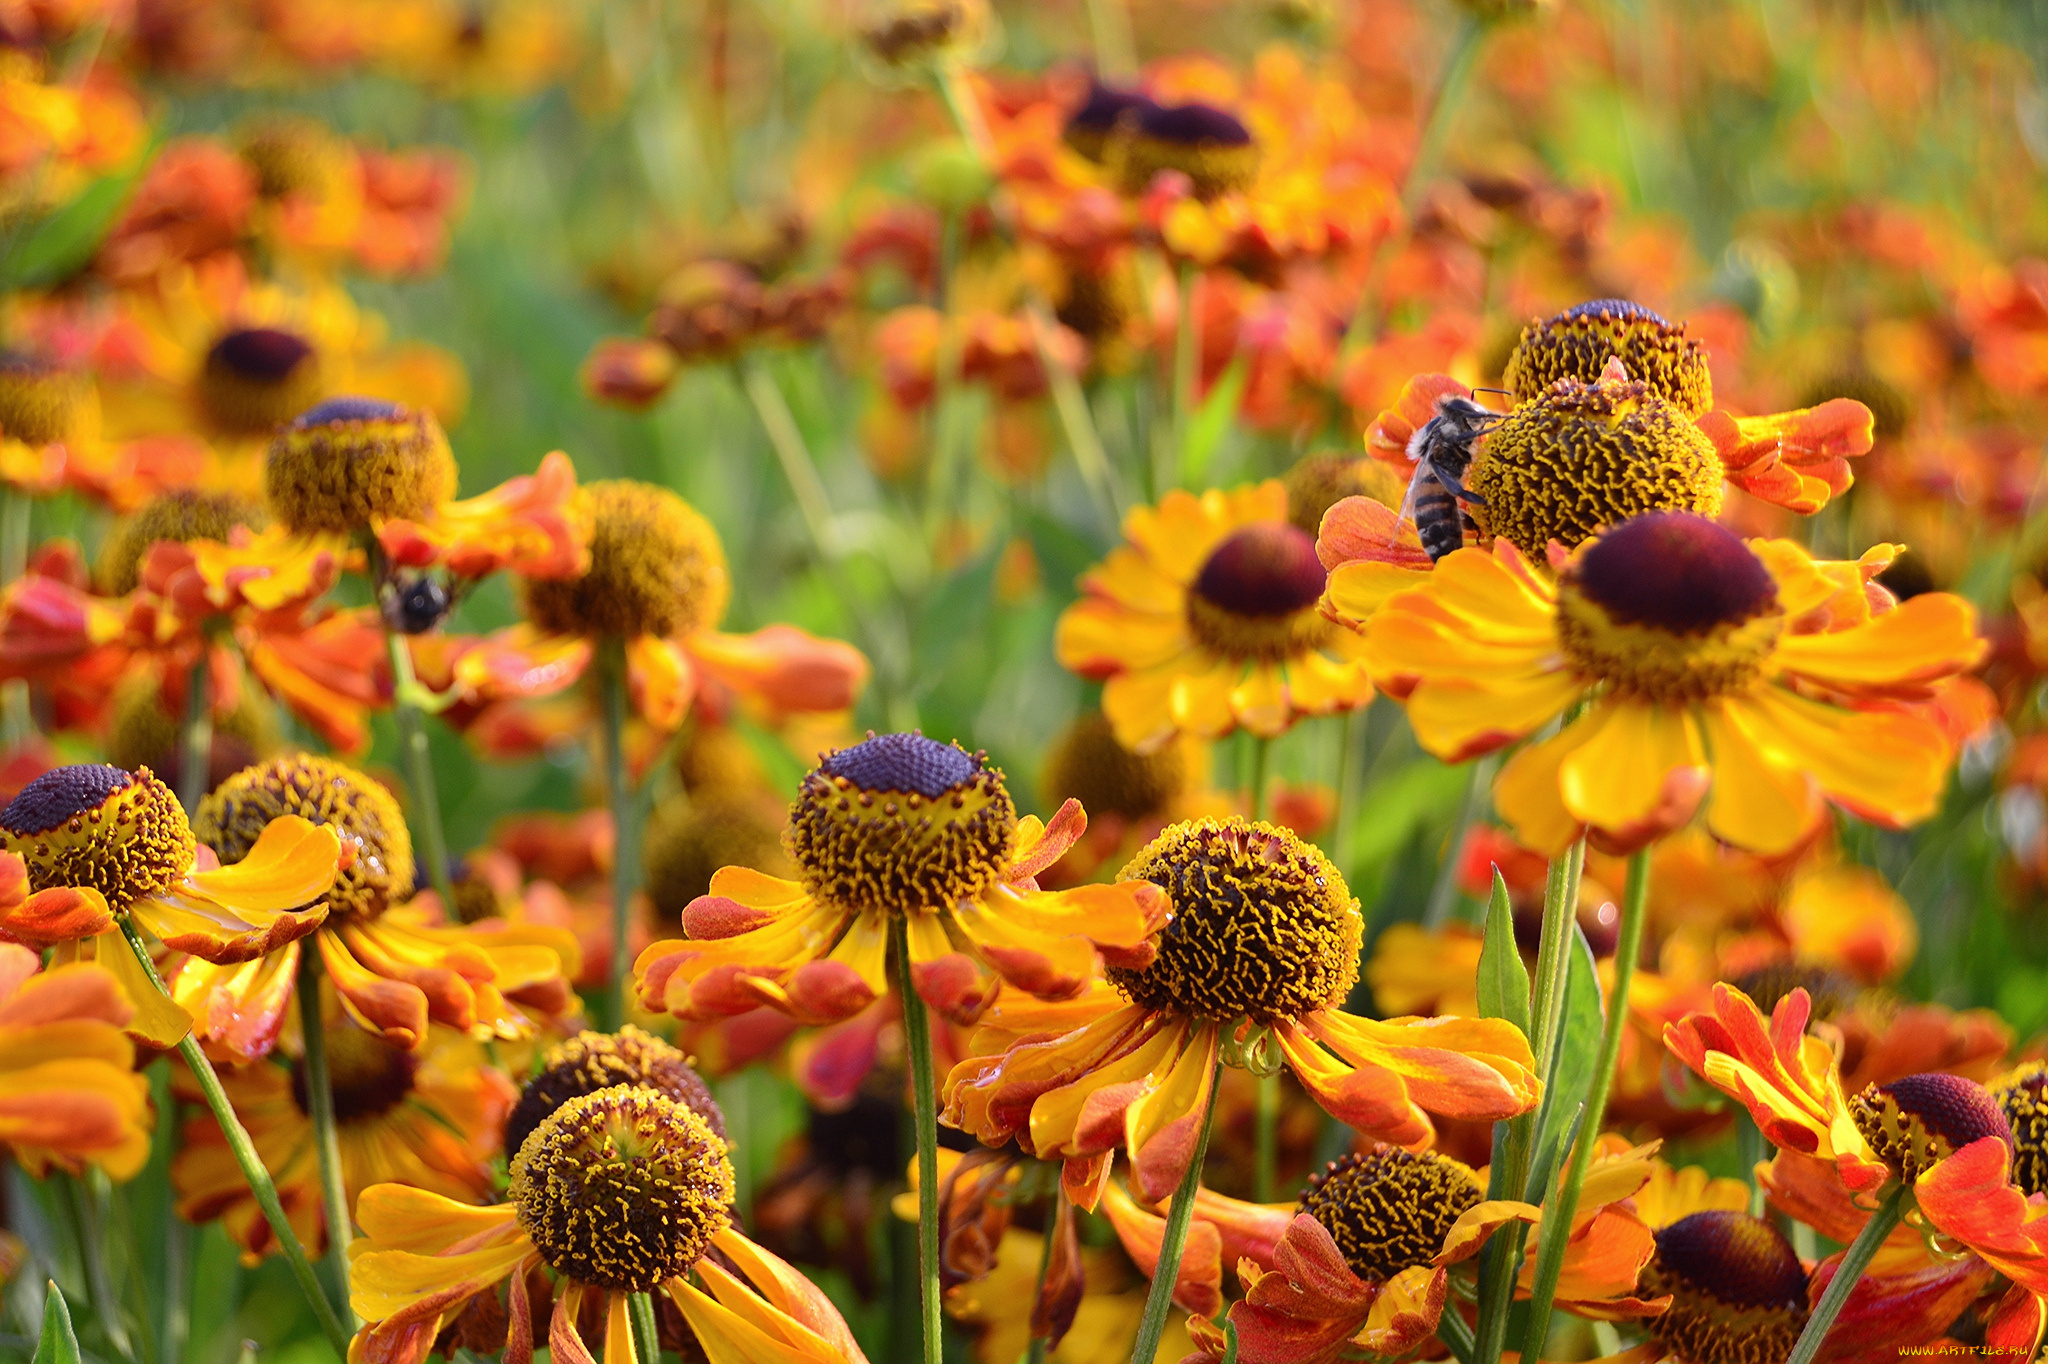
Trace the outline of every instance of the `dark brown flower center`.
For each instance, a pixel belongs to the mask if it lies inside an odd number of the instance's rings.
[[[1871,1085],[1849,1100],[1850,1113],[1859,1131],[1897,1178],[1909,1182],[1964,1146],[1988,1136],[1996,1136],[2012,1147],[2013,1133],[2004,1110],[1991,1092],[1977,1082],[1947,1073],[1929,1072],[1906,1076],[1882,1085]]]
[[[1525,328],[1505,367],[1503,381],[1521,403],[1535,398],[1565,377],[1589,384],[1598,379],[1610,358],[1620,358],[1631,376],[1648,384],[1650,391],[1676,406],[1690,418],[1712,407],[1712,383],[1703,346],[1687,337],[1685,325],[1671,322],[1655,312],[1630,301],[1610,298],[1585,302]]]
[[[1672,1295],[1672,1305],[1651,1327],[1673,1354],[1694,1364],[1781,1364],[1789,1355],[1807,1316],[1807,1275],[1796,1253],[1780,1232],[1769,1223],[1742,1212],[1717,1210],[1692,1214],[1656,1232],[1656,1255],[1643,1272],[1641,1286],[1644,1295]]]
[[[1601,536],[1576,565],[1573,576],[1579,590],[1618,623],[1649,626],[1676,635],[1698,635],[1718,625],[1739,625],[1776,607],[1776,583],[1762,562],[1739,538],[1706,517],[1680,512],[1661,512],[1633,518]]]
[[[326,1030],[326,1050],[335,1117],[342,1124],[380,1117],[402,1103],[412,1092],[419,1062],[411,1051],[385,1044],[378,1035],[346,1021]],[[301,1113],[310,1116],[306,1069],[302,1060],[291,1067],[291,1094]]]
[[[1289,523],[1270,523],[1246,527],[1221,542],[1207,557],[1193,582],[1192,590],[1217,608],[1250,617],[1281,617],[1313,605],[1323,592],[1328,573],[1316,555],[1314,538]]]

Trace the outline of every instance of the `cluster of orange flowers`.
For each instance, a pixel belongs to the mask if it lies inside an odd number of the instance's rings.
[[[2048,881],[2048,568],[2036,561],[2033,426],[2048,407],[2048,264],[1969,246],[1930,215],[1843,201],[1742,229],[1711,301],[1676,316],[1685,269],[1600,191],[1513,164],[1438,165],[1468,48],[1425,97],[1379,42],[1414,15],[1382,0],[1316,60],[1301,45],[1015,77],[976,68],[997,21],[974,0],[917,0],[853,24],[863,71],[931,87],[904,171],[836,213],[661,242],[600,272],[642,333],[598,342],[579,376],[588,398],[645,410],[716,365],[752,405],[808,530],[819,599],[778,613],[844,620],[860,646],[784,623],[723,629],[751,566],[730,561],[712,507],[536,449],[498,486],[458,497],[466,374],[446,351],[393,338],[350,285],[428,277],[447,261],[471,174],[455,151],[373,145],[298,115],[153,141],[148,81],[259,85],[343,73],[501,99],[615,69],[637,22],[607,9],[603,58],[574,10],[520,0],[0,5],[0,201],[33,229],[106,195],[102,229],[9,280],[0,327],[0,1143],[27,1174],[168,1180],[178,1219],[224,1232],[249,1266],[280,1257],[350,1364],[451,1360],[867,1364],[879,1237],[914,1221],[923,1317],[888,1328],[892,1356],[938,1364],[949,1316],[984,1364],[1564,1358],[1623,1364],[1809,1364],[1969,1346],[2031,1359],[2048,1335],[2048,1062],[1996,1012],[1918,1001],[1923,924],[1901,891],[1958,871],[1899,854],[1972,783],[2015,901]],[[1033,794],[984,752],[915,729],[930,637],[932,585],[967,563],[1030,633],[1076,718],[1043,749]],[[1505,104],[1534,118],[1609,44],[1575,12],[1517,27],[1502,5],[1472,5],[1461,39],[1488,49]],[[533,758],[588,775],[578,809],[516,811],[476,846],[450,847],[432,735],[496,773]],[[834,358],[857,393],[845,468],[815,460],[767,349]],[[1869,305],[1800,333],[1781,294],[1789,273]],[[1413,845],[1427,891],[1355,855],[1360,828]],[[752,1083],[766,1076],[803,1116],[770,1151]],[[127,1356],[126,1308],[94,1294],[89,1335]],[[1988,571],[1960,506],[2013,540]],[[337,1303],[311,1266],[325,1255],[347,1278]],[[709,20],[722,99],[728,15]],[[1457,787],[1455,820],[1410,811]],[[1027,708],[988,681],[985,711]]]

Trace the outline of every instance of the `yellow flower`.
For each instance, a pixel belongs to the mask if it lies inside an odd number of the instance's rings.
[[[1340,874],[1318,850],[1282,828],[1234,819],[1188,821],[1167,829],[1126,868],[1119,883],[1149,882],[1165,891],[1174,909],[1149,966],[1115,966],[1078,1000],[1043,1004],[1006,991],[972,1042],[975,1055],[957,1065],[945,1081],[945,1121],[994,1146],[1013,1138],[1039,1158],[1064,1160],[1074,1201],[1092,1206],[1111,1153],[1120,1146],[1130,1153],[1132,1188],[1154,1202],[1174,1192],[1191,1160],[1220,1057],[1248,1069],[1290,1069],[1325,1110],[1363,1132],[1408,1148],[1426,1148],[1435,1133],[1426,1111],[1477,1120],[1508,1117],[1534,1106],[1539,1091],[1527,1041],[1511,1023],[1454,1017],[1374,1021],[1341,1012],[1355,979],[1364,921]]]
[[[1453,762],[1507,746],[1564,715],[1563,732],[1525,747],[1503,768],[1495,803],[1527,846],[1553,854],[1588,829],[1615,851],[1639,846],[1688,822],[1704,801],[1708,828],[1727,843],[1761,852],[1786,851],[1813,833],[1828,799],[1874,821],[1897,827],[1927,817],[1940,796],[1953,747],[1938,724],[1897,703],[1923,698],[1929,684],[1969,668],[1982,653],[1971,608],[1958,597],[1930,592],[1894,606],[1888,594],[1866,592],[1858,566],[1819,564],[1789,541],[1744,542],[1704,517],[1658,512],[1622,523],[1575,553],[1553,581],[1508,544],[1454,552],[1417,586],[1387,598],[1364,627],[1374,675],[1387,692],[1404,701],[1420,744]]]
[[[1020,821],[999,772],[978,755],[913,734],[889,734],[831,753],[805,779],[791,808],[785,843],[798,874],[793,881],[730,865],[713,876],[710,893],[686,907],[682,923],[689,940],[658,941],[643,952],[635,968],[645,1006],[694,1019],[741,1013],[766,1003],[811,1024],[847,1019],[890,991],[886,954],[894,920],[906,918],[913,979],[920,996],[947,1017],[971,1022],[1004,983],[1043,999],[1073,999],[1095,978],[1097,953],[1138,965],[1150,960],[1150,940],[1166,913],[1166,898],[1151,886],[1083,886],[1056,892],[1039,891],[1031,880],[1081,836],[1087,820],[1078,802],[1068,801],[1049,825],[1031,816]]]
[[[575,941],[566,930],[500,921],[484,926],[447,926],[407,903],[414,889],[415,867],[410,836],[395,798],[375,779],[328,759],[295,753],[244,770],[220,784],[199,806],[192,825],[198,836],[233,871],[255,858],[262,841],[256,832],[288,819],[348,848],[352,855],[333,884],[313,942],[348,1018],[397,1047],[424,1046],[430,1020],[482,1039],[531,1036],[534,1014],[559,1015],[573,1003],[569,983],[580,963]],[[176,962],[165,976],[174,998],[197,1018],[201,1036],[236,1060],[262,1057],[274,1043],[293,989],[299,948],[295,941],[266,957],[217,962],[210,959]]]
[[[510,1079],[486,1062],[482,1046],[470,1039],[441,1030],[418,1052],[407,1052],[345,1022],[327,1029],[327,1054],[347,1203],[374,1184],[397,1183],[438,1193],[464,1203],[481,1203],[493,1195],[491,1164],[514,1092]],[[303,1059],[284,1064],[264,1060],[220,1075],[223,1087],[273,1178],[296,1235],[316,1253],[327,1237],[315,1140],[308,1112]],[[170,1173],[181,1217],[196,1224],[219,1219],[250,1265],[276,1249],[275,1238],[214,1119],[200,1111],[189,1118]],[[182,1070],[175,1072],[182,1096],[197,1103],[200,1096]]]
[[[363,1235],[350,1246],[351,1306],[366,1323],[350,1347],[351,1361],[414,1364],[425,1360],[443,1323],[461,1313],[471,1300],[508,1282],[509,1357],[529,1359],[535,1344],[529,1272],[542,1265],[554,1272],[556,1295],[547,1345],[559,1361],[592,1359],[576,1325],[586,1299],[602,1302],[606,1333],[601,1357],[612,1364],[635,1364],[628,1308],[630,1294],[660,1291],[671,1299],[707,1357],[728,1364],[866,1364],[830,1300],[796,1270],[751,1242],[730,1224],[734,1174],[724,1146],[699,1113],[650,1089],[622,1084],[568,1100],[538,1125],[513,1157],[508,1202],[473,1208],[427,1191],[388,1183],[365,1190],[356,1207]]]
[[[1125,543],[1081,579],[1084,596],[1061,615],[1054,644],[1060,663],[1085,677],[1104,680],[1102,706],[1123,745],[1142,753],[1156,750],[1181,733],[1216,739],[1241,727],[1266,738],[1283,732],[1302,716],[1327,714],[1364,705],[1373,693],[1358,641],[1324,618],[1316,608],[1327,578],[1311,537],[1289,522],[1285,487],[1273,481],[1228,492],[1169,492],[1156,508],[1137,508],[1124,519]]]
[[[151,1115],[146,1078],[136,1072],[134,1046],[123,1031],[135,1012],[120,984],[108,971],[83,963],[40,969],[38,955],[24,946],[0,943],[0,1141],[29,1174],[40,1178],[53,1167],[77,1174],[90,1162],[117,1180],[133,1177],[149,1157]],[[21,880],[20,858],[3,855],[17,883]]]
[[[0,925],[16,939],[38,948],[57,948],[59,960],[95,958],[118,977],[139,1010],[129,1030],[160,1048],[178,1042],[192,1026],[186,1011],[162,997],[122,939],[121,916],[169,951],[224,966],[259,966],[321,925],[343,852],[335,833],[290,816],[259,825],[238,865],[214,868],[199,860],[196,840],[175,795],[146,768],[133,773],[102,764],[57,768],[30,782],[0,814],[0,843],[25,861],[34,897],[0,910]]]
[[[338,283],[311,283],[302,288],[250,281],[232,258],[224,265],[167,268],[151,291],[122,294],[122,310],[109,330],[100,371],[105,425],[110,440],[173,436],[199,440],[213,452],[206,485],[254,497],[259,491],[262,447],[276,428],[325,398],[352,393],[423,409],[452,422],[467,403],[467,381],[454,357],[423,343],[388,344],[381,318],[358,309]]]
[[[589,546],[570,572],[530,573],[520,586],[528,622],[463,646],[448,663],[456,693],[474,705],[552,695],[574,684],[587,671],[596,645],[610,639],[622,642],[632,706],[653,729],[670,733],[682,724],[702,680],[723,684],[776,712],[841,710],[850,706],[867,679],[867,660],[849,644],[816,638],[788,625],[772,625],[748,635],[725,634],[716,628],[730,599],[730,573],[717,532],[703,516],[668,489],[627,479],[584,484],[562,511]],[[391,536],[386,549],[402,559],[397,537]]]

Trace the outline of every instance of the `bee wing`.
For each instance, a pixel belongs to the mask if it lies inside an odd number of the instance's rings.
[[[1435,476],[1433,464],[1426,456],[1418,460],[1416,469],[1409,482],[1402,502],[1397,513],[1397,529],[1400,522],[1414,523],[1418,492],[1425,481]]]

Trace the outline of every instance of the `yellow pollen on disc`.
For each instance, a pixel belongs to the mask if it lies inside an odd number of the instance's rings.
[[[1571,550],[1603,529],[1640,514],[1674,510],[1715,517],[1722,506],[1724,471],[1716,448],[1683,411],[1638,380],[1601,379],[1588,384],[1567,377],[1510,412],[1484,440],[1466,478],[1467,487],[1484,502],[1468,509],[1486,534],[1508,539],[1527,556],[1540,561],[1552,540]]]
[[[541,629],[552,633],[629,638],[641,636],[678,637],[717,625],[731,596],[725,552],[712,525],[678,495],[658,486],[626,480],[589,482],[580,488],[577,497],[591,516],[590,566],[582,576],[570,579],[524,581],[522,587],[526,615]]]
[[[279,757],[227,777],[201,803],[192,821],[196,834],[227,865],[243,860],[272,819],[294,814],[316,824],[328,825],[353,852],[352,864],[339,873],[327,900],[332,914],[369,919],[412,895],[416,867],[407,824],[394,796],[375,779],[334,761],[304,753]]]
[[[342,396],[301,411],[272,439],[266,454],[264,473],[265,496],[279,523],[297,534],[349,534],[393,518],[420,519],[455,495],[457,469],[445,435],[432,413],[374,399]]]
[[[1319,850],[1286,828],[1234,818],[1184,821],[1166,829],[1121,871],[1119,881],[1146,880],[1168,892],[1173,916],[1159,937],[1157,958],[1143,970],[1111,966],[1106,979],[1127,998],[1143,1007],[1188,1017],[1220,1021],[1248,1018],[1258,1023],[1293,1019],[1341,1004],[1356,979],[1364,924],[1360,910],[1337,870]]]
[[[697,1114],[651,1089],[619,1085],[569,1100],[538,1125],[512,1158],[509,1196],[521,1225],[548,1266],[568,1279],[614,1291],[650,1292],[686,1276],[728,1223],[735,1176],[725,1145]]]
[[[197,845],[175,794],[146,767],[131,773],[105,764],[61,767],[32,780],[0,814],[0,846],[23,857],[32,892],[62,886],[95,888],[116,912],[169,889],[191,870]]]
[[[1712,380],[1703,346],[1686,336],[1685,324],[1675,324],[1647,309],[1623,300],[1609,299],[1585,303],[1525,327],[1503,370],[1503,383],[1520,403],[1536,399],[1563,378],[1590,384],[1599,378],[1610,359],[1620,359],[1630,375],[1691,418],[1712,408]]]
[[[1407,1268],[1428,1264],[1441,1251],[1457,1219],[1485,1196],[1471,1168],[1437,1153],[1412,1153],[1391,1145],[1378,1144],[1367,1153],[1346,1155],[1313,1178],[1298,1200],[1297,1210],[1316,1219],[1331,1234],[1352,1270],[1367,1281],[1385,1282]]]
[[[886,734],[828,755],[804,780],[791,810],[784,845],[807,891],[847,913],[893,915],[943,912],[982,893],[1005,874],[1016,842],[1016,812],[999,770],[987,766],[980,756],[913,734]]]

